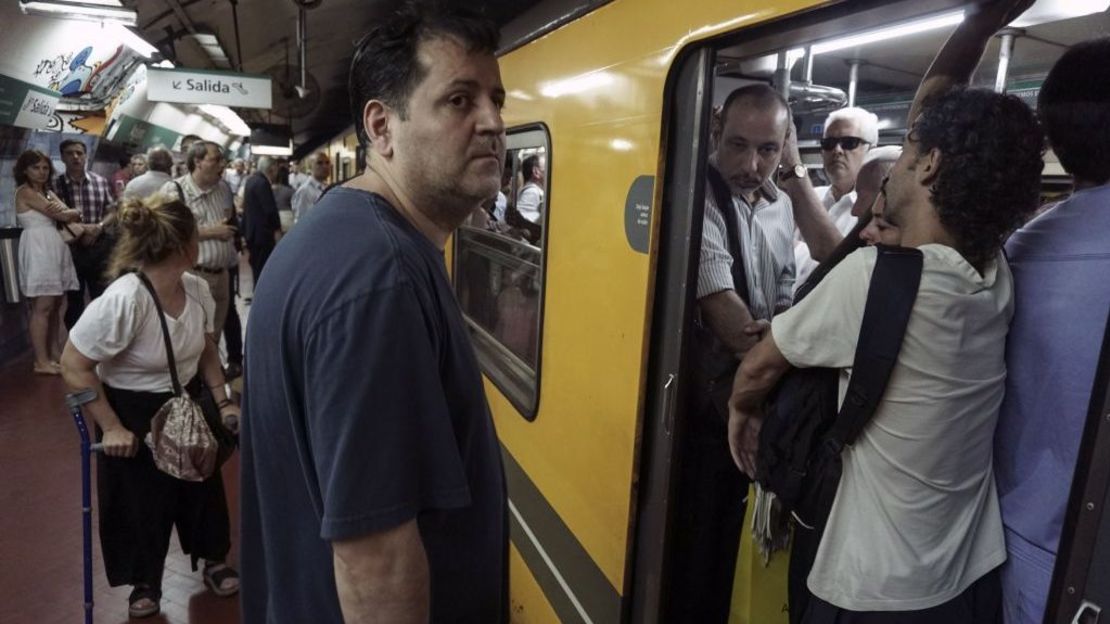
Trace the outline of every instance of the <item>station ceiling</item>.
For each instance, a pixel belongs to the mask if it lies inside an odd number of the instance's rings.
[[[130,4],[139,11],[139,32],[179,67],[216,69],[220,67],[200,45],[194,34],[214,35],[230,60],[232,70],[239,69],[246,73],[270,74],[274,81],[274,109],[268,112],[239,110],[247,122],[287,123],[292,125],[296,144],[309,143],[338,134],[350,125],[346,85],[348,71],[355,44],[377,18],[395,6],[397,0],[302,0],[313,7],[307,10],[307,70],[314,87],[307,97],[300,97],[292,87],[300,83],[297,29],[299,3],[294,0],[137,0]],[[483,13],[503,26],[536,4],[540,0],[456,0],[469,8]],[[237,5],[239,30],[236,36],[233,5]]]

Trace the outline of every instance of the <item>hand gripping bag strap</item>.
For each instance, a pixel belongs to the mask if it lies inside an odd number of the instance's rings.
[[[734,285],[734,290],[744,303],[750,307],[750,299],[744,259],[740,245],[740,227],[733,203],[732,194],[725,180],[717,168],[711,164],[707,164],[706,171],[706,176],[713,194],[715,202],[724,219],[726,226],[726,235],[729,252],[733,260],[731,269]]]
[[[184,395],[183,389],[178,377],[175,359],[170,335],[162,306],[154,288],[149,279],[142,271],[135,271],[135,273],[152,297],[158,316],[161,325],[167,357],[168,364],[172,382],[174,395],[180,397]]]
[[[923,254],[917,249],[878,245],[876,263],[870,284],[853,364],[852,374],[841,409],[827,439],[838,449],[852,444],[872,417],[884,393],[902,345],[907,325],[915,303],[923,267]]]

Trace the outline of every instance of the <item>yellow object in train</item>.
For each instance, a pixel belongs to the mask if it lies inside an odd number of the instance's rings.
[[[767,565],[752,540],[751,528],[754,505],[749,505],[747,509],[734,582],[729,624],[787,624],[789,620],[787,609],[787,573],[790,551],[775,552]],[[749,500],[754,500],[754,489],[749,489]]]

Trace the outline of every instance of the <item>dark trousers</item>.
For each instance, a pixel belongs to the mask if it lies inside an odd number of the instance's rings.
[[[228,281],[229,289],[229,307],[223,330],[229,363],[242,364],[243,357],[242,334],[241,322],[235,302],[238,278],[238,266],[229,270],[231,275]]]
[[[260,246],[251,246],[249,249],[249,263],[251,267],[254,284],[254,288],[257,289],[261,273],[265,264],[274,248],[274,245],[264,245]]]
[[[802,621],[805,624],[1002,624],[1001,593],[1000,571],[997,568],[979,579],[957,597],[941,605],[924,610],[893,612],[854,612],[838,608],[814,596],[810,597],[808,607]]]
[[[709,407],[693,418],[683,444],[678,489],[675,496],[674,534],[670,570],[669,615],[664,621],[677,623],[724,624],[728,620],[735,569],[745,510],[749,480],[737,469],[729,451],[725,421],[713,408]]]
[[[223,561],[230,549],[230,525],[225,493],[220,470],[204,482],[188,482],[174,478],[156,469],[150,449],[143,442],[155,413],[172,394],[127,391],[105,387],[106,397],[124,426],[139,438],[139,450],[134,458],[115,458],[97,454],[97,498],[100,536],[106,573],[111,586],[145,584],[160,588],[172,531],[176,526],[182,550],[191,555],[194,570],[199,559]]]
[[[88,249],[75,242],[69,246],[73,257],[79,284],[79,289],[75,291],[66,291],[67,305],[64,321],[66,328],[71,330],[84,311],[86,290],[90,301],[102,295],[106,287],[103,274],[105,267],[99,259],[92,256],[92,252]]]

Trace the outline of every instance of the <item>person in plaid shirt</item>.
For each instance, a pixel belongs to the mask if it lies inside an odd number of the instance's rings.
[[[111,246],[108,238],[102,238],[104,225],[115,209],[109,180],[91,171],[86,171],[87,153],[85,144],[79,140],[70,139],[61,142],[59,148],[66,171],[55,179],[56,191],[68,206],[81,212],[81,235],[71,242],[70,246],[80,285],[79,290],[67,292],[68,302],[65,318],[65,326],[71,329],[84,310],[86,289],[91,300],[100,295],[106,286],[103,276]]]

